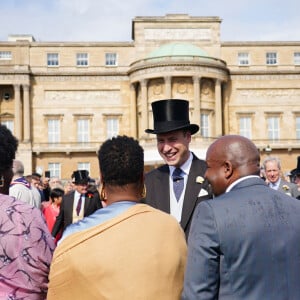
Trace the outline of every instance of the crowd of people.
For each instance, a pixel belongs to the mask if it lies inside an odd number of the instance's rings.
[[[259,151],[252,141],[239,135],[225,135],[216,139],[208,148],[205,160],[200,159],[189,149],[193,134],[198,132],[199,126],[189,122],[189,102],[181,99],[167,99],[152,102],[153,120],[153,129],[145,129],[146,133],[156,135],[157,149],[165,164],[145,174],[144,169],[144,151],[136,139],[126,136],[118,136],[107,140],[100,146],[98,154],[100,186],[99,191],[86,170],[75,170],[64,187],[59,177],[41,176],[38,172],[25,177],[23,163],[15,158],[18,142],[10,131],[4,125],[0,126],[0,299],[142,299],[182,300],[209,299],[231,300],[236,299],[300,299],[300,287],[298,283],[300,272],[300,155],[295,169],[291,170],[289,179],[283,178],[280,159],[268,156],[261,164]]]

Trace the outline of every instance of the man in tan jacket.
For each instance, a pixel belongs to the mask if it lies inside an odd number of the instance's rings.
[[[161,211],[139,202],[144,197],[143,150],[134,139],[123,136],[106,141],[101,147],[98,153],[101,177],[101,199],[106,203],[106,207],[97,211],[93,214],[79,222],[69,226],[64,233],[62,241],[55,251],[50,271],[49,282],[48,300],[84,299],[137,300],[173,300],[180,299],[183,285],[183,277],[186,260],[186,245],[184,233],[175,218]]]

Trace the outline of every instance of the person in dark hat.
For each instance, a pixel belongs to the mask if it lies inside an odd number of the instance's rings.
[[[93,192],[88,190],[89,173],[85,170],[78,170],[74,171],[72,175],[74,179],[74,191],[71,192],[63,196],[60,208],[60,212],[56,219],[55,223],[52,230],[52,236],[57,237],[57,235],[65,230],[67,226],[78,221],[91,214],[102,207],[101,201],[98,192]]]
[[[297,159],[297,167],[294,169],[290,171],[291,175],[292,182],[296,184],[298,186],[298,190],[300,194],[300,156],[298,156]],[[300,196],[299,196],[296,198],[300,200]]]
[[[196,206],[201,201],[207,199],[212,198],[208,183],[204,178],[206,169],[206,165],[204,161],[199,159],[188,149],[191,141],[191,136],[199,130],[199,126],[195,124],[190,124],[189,117],[189,101],[178,99],[167,99],[153,102],[152,105],[154,124],[154,129],[145,129],[145,133],[156,134],[157,140],[157,148],[159,153],[165,162],[165,165],[153,170],[146,174],[145,180],[147,193],[144,202],[154,207],[173,215],[180,223],[187,237],[191,223],[192,216]]]

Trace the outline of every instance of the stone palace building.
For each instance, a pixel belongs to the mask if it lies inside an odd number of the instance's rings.
[[[190,104],[190,118],[192,122],[200,125],[200,131],[193,137],[191,148],[199,157],[204,158],[207,147],[216,137],[226,134],[240,134],[252,139],[259,149],[263,160],[268,155],[280,156],[284,171],[295,169],[297,158],[300,154],[300,42],[283,41],[261,42],[240,42],[222,41],[220,34],[221,19],[217,17],[197,17],[184,14],[172,14],[161,17],[135,17],[132,22],[132,42],[54,42],[36,41],[32,35],[9,35],[7,41],[0,41],[0,122],[12,130],[19,141],[18,158],[24,162],[26,175],[36,171],[42,173],[49,169],[52,175],[67,179],[75,169],[88,169],[92,177],[98,177],[98,163],[96,154],[102,142],[116,134],[133,136],[138,139],[145,150],[146,171],[162,163],[161,159],[157,152],[155,135],[145,134],[144,129],[153,128],[151,104],[155,100],[167,98],[187,99]]]

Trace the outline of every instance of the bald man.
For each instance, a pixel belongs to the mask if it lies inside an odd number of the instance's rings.
[[[270,299],[275,300],[290,299],[300,299],[300,287],[299,283],[300,273],[300,201],[283,193],[269,188],[259,176],[260,170],[260,157],[257,148],[251,141],[244,137],[236,135],[227,135],[216,140],[208,149],[206,158],[207,168],[205,175],[212,187],[215,197],[213,201],[204,201],[199,204],[195,211],[188,240],[188,258],[184,283],[184,289],[182,299],[187,300],[199,299],[244,300]]]

